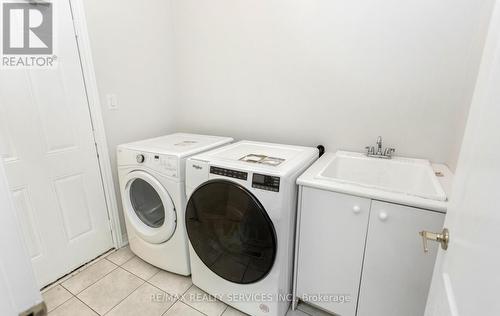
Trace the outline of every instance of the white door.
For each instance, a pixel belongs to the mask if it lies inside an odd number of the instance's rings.
[[[425,306],[437,253],[438,244],[429,244],[429,253],[424,253],[422,243],[419,232],[423,230],[430,231],[439,231],[443,226],[445,214],[411,207],[378,201],[372,201],[365,253],[363,265],[363,271],[357,310],[357,316],[420,316],[424,314]]]
[[[500,262],[500,107],[500,1],[496,1],[482,63],[471,110],[458,167],[450,206],[445,223],[450,232],[450,243],[447,251],[440,250],[437,260],[427,304],[426,316],[468,316],[472,315],[491,316],[500,315],[500,276],[499,272]]]
[[[297,266],[297,295],[304,301],[318,306],[330,312],[345,316],[354,316],[356,312],[356,306],[361,276],[366,237],[371,203],[370,199],[305,187],[303,187],[302,192],[300,216],[299,255]],[[336,300],[321,300],[317,299],[318,294],[346,295],[350,301]]]
[[[44,286],[104,252],[112,247],[112,240],[90,116],[69,3],[65,1],[54,1],[54,16],[56,45],[59,65],[56,69],[34,70],[0,70],[0,153],[4,159],[6,171],[24,236],[39,285]]]

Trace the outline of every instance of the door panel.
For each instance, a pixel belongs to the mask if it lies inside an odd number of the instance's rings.
[[[74,127],[78,125],[76,114],[66,93],[68,90],[64,83],[64,68],[57,71],[49,71],[45,73],[40,73],[40,71],[29,73],[29,83],[32,90],[33,98],[36,102],[39,117],[45,142],[47,153],[55,153],[59,151],[75,149],[79,145],[75,133]]]
[[[64,224],[64,228],[67,236],[68,241],[72,241],[79,236],[85,234],[93,229],[88,202],[88,197],[86,196],[85,187],[82,174],[78,174],[58,179],[54,181],[55,185],[58,204],[60,209]]]
[[[33,207],[31,202],[28,190],[25,188],[20,188],[12,192],[14,204],[16,209],[19,222],[23,224],[21,227],[24,238],[25,243],[27,247],[30,258],[35,258],[41,255],[42,250],[41,245],[42,242],[40,238],[40,234],[37,223],[35,221],[35,216]]]
[[[204,184],[195,190],[189,199],[186,210],[186,222],[189,239],[193,248],[198,256],[206,266],[219,276],[234,283],[245,284],[257,282],[266,276],[273,267],[277,248],[276,236],[274,226],[265,209],[252,193],[240,185],[226,180],[213,180]]]
[[[300,215],[299,249],[297,291],[298,296],[304,301],[309,302],[331,312],[345,316],[354,316],[356,312],[356,305],[361,274],[365,241],[370,209],[370,199],[363,198],[316,189],[303,187]],[[319,300],[316,296],[321,294],[339,296],[336,301],[335,297]],[[342,302],[342,296],[351,300]]]
[[[112,240],[90,116],[69,3],[65,0],[55,2],[54,19],[57,41],[58,66],[53,69],[3,69],[0,73],[0,153],[4,160],[10,187],[13,192],[19,218],[22,222],[24,238],[30,252],[35,273],[40,286],[44,286],[104,252],[112,247]]]
[[[372,201],[371,213],[366,246],[357,316],[370,316],[374,315],[395,316],[423,316],[438,247],[438,245],[429,243],[429,253],[424,253],[422,239],[418,233],[423,230],[441,232],[445,214],[409,207],[376,201]]]

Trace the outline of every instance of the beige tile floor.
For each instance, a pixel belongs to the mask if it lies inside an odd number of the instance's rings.
[[[49,316],[94,316],[99,315],[122,316],[213,316],[240,316],[244,314],[217,300],[208,298],[204,292],[193,285],[190,278],[177,275],[159,269],[145,262],[133,254],[127,246],[106,254],[74,272],[41,292],[47,305]],[[300,305],[298,311],[289,311],[288,316],[328,315],[305,305]]]

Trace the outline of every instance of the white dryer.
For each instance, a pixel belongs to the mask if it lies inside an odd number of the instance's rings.
[[[287,312],[291,297],[295,222],[297,199],[296,178],[318,158],[318,149],[314,148],[246,141],[242,141],[189,158],[186,165],[186,192],[188,196],[188,202],[186,210],[186,226],[190,244],[190,253],[193,283],[205,291],[232,306],[250,315],[283,316]]]
[[[184,217],[186,201],[185,188],[185,167],[186,157],[230,143],[232,138],[180,133],[165,136],[122,145],[118,146],[118,169],[124,216],[131,250],[142,259],[162,269],[184,275],[190,275],[189,253],[184,221]]]

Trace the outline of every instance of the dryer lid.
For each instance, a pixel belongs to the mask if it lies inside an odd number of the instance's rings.
[[[185,133],[175,133],[169,135],[148,139],[126,144],[120,145],[121,148],[126,148],[132,150],[164,154],[176,156],[177,158],[189,156],[195,154],[215,148],[229,143],[233,141],[233,138],[204,135]]]

